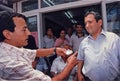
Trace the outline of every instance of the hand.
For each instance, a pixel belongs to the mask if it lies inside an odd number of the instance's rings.
[[[57,47],[56,50],[56,54],[64,57],[66,56],[66,49],[64,48]]]
[[[77,56],[77,52],[74,53],[74,54],[70,56],[67,60],[68,64],[71,64],[69,65],[73,66],[77,65],[78,62],[76,56]]]

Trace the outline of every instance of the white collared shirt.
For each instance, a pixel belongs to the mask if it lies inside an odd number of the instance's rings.
[[[51,72],[53,72],[57,74],[61,73],[67,64],[67,62],[64,62],[62,58],[60,57],[62,56],[58,56],[53,62],[52,66],[51,67]],[[76,67],[74,67],[71,72],[68,78],[68,81],[73,81],[76,73]]]
[[[118,47],[119,49],[118,44],[120,47],[120,43],[118,43],[119,38],[116,34],[108,32],[106,32],[102,30],[101,34],[98,36],[96,40],[93,40],[93,39],[90,35],[84,39],[81,43],[79,47],[78,55],[77,59],[80,60],[84,60],[84,65],[82,70],[84,74],[88,77],[93,81],[113,81],[115,77],[116,78],[120,73],[119,69],[120,59],[118,58],[120,55],[120,51],[119,53],[120,49],[119,51]]]
[[[79,46],[81,42],[85,37],[86,36],[78,37],[75,32],[71,37],[69,44],[73,47],[73,51],[75,52],[78,51],[79,47]]]

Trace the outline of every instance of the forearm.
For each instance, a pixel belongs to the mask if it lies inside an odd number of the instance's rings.
[[[78,63],[78,75],[81,75],[82,74],[82,70],[84,62],[85,61],[80,60]]]
[[[42,57],[47,56],[54,53],[54,49],[56,48],[51,48],[47,49],[38,49],[37,52],[36,56],[38,57]]]
[[[72,65],[66,65],[66,66],[63,71],[54,77],[53,76],[52,81],[60,81],[66,78],[70,73],[74,66]]]

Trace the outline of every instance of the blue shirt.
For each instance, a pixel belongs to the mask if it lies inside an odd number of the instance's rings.
[[[90,35],[85,38],[81,43],[79,47],[77,59],[80,60],[84,60],[83,70],[82,68],[83,73],[93,81],[113,81],[120,73],[119,68],[120,60],[119,56],[120,58],[120,47],[119,49],[120,44],[119,40],[120,38],[116,34],[108,32],[106,32],[102,30],[102,31],[96,39],[95,41]]]

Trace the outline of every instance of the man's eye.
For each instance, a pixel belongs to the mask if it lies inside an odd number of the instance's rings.
[[[23,31],[26,31],[26,29],[23,29]]]

